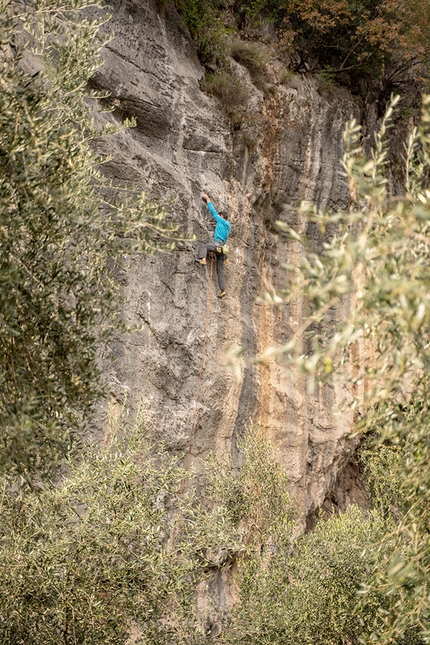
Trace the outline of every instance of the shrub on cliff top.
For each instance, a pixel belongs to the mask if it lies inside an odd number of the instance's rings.
[[[204,86],[207,93],[218,98],[225,112],[230,118],[233,124],[240,122],[242,113],[247,103],[249,95],[248,89],[240,79],[227,71],[223,70],[206,76]]]
[[[233,58],[248,69],[250,75],[256,86],[261,86],[265,76],[266,66],[268,62],[268,56],[261,44],[254,42],[246,42],[238,40],[234,40],[230,47],[230,51]]]
[[[175,4],[184,19],[185,24],[192,36],[200,59],[203,64],[210,63],[215,58],[223,60],[226,52],[226,48],[223,37],[225,33],[225,29],[220,18],[220,9],[224,4],[218,0],[175,0]]]

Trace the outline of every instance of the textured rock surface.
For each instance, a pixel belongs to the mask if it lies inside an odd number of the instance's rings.
[[[274,221],[285,218],[320,245],[317,233],[307,221],[298,221],[291,208],[304,198],[321,206],[345,204],[348,192],[339,179],[343,124],[359,111],[347,91],[319,91],[315,79],[294,77],[267,97],[252,86],[247,71],[236,64],[237,72],[251,89],[248,116],[241,129],[233,130],[217,101],[201,91],[203,71],[172,9],[160,14],[153,0],[116,0],[109,5],[113,16],[110,26],[116,35],[104,50],[105,64],[96,77],[98,86],[110,89],[119,117],[135,115],[138,127],[102,144],[102,149],[113,156],[106,170],[114,178],[133,180],[153,199],[177,198],[171,209],[186,235],[195,234],[200,241],[210,241],[213,230],[208,212],[200,197],[201,190],[208,192],[217,208],[229,210],[232,227],[230,263],[226,267],[228,297],[218,301],[216,278],[209,284],[210,267],[195,267],[192,247],[185,245],[170,255],[132,258],[121,280],[127,302],[124,315],[129,323],[143,326],[143,330],[117,342],[112,397],[122,400],[126,390],[130,406],[137,407],[141,399],[156,422],[159,436],[173,451],[187,450],[191,438],[191,459],[197,467],[210,450],[230,449],[238,465],[241,459],[235,443],[250,419],[260,422],[268,437],[274,442],[305,514],[321,504],[348,456],[349,417],[336,414],[336,407],[345,394],[340,386],[307,395],[302,378],[273,360],[266,368],[243,361],[241,382],[225,369],[226,351],[245,345],[248,358],[276,343],[285,342],[302,324],[302,305],[279,309],[256,303],[258,295],[283,286],[285,261],[299,262],[301,252],[296,243],[281,239],[274,230]]]

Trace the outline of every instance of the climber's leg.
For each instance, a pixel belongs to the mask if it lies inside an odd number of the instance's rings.
[[[218,253],[216,254],[217,262],[217,269],[218,281],[221,292],[225,294],[225,289],[226,287],[224,274],[223,270],[225,258],[226,256]]]
[[[196,262],[199,263],[203,263],[202,260],[206,260],[207,254],[209,252],[214,252],[216,247],[214,243],[209,243],[207,244],[201,244],[198,249]]]

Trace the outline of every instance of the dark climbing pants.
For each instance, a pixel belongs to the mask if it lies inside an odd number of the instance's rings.
[[[221,253],[216,252],[216,248],[219,247],[215,243],[201,244],[198,249],[198,259],[206,258],[208,252],[213,252],[216,257],[217,267],[217,271],[219,287],[221,291],[225,291],[225,279],[223,269],[226,256]],[[223,245],[221,242],[219,246]]]

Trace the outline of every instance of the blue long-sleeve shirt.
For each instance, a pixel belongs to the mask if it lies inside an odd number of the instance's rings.
[[[214,241],[220,240],[225,244],[230,233],[230,222],[222,218],[218,213],[211,202],[209,201],[207,205],[211,214],[216,221],[216,225],[214,233]]]

